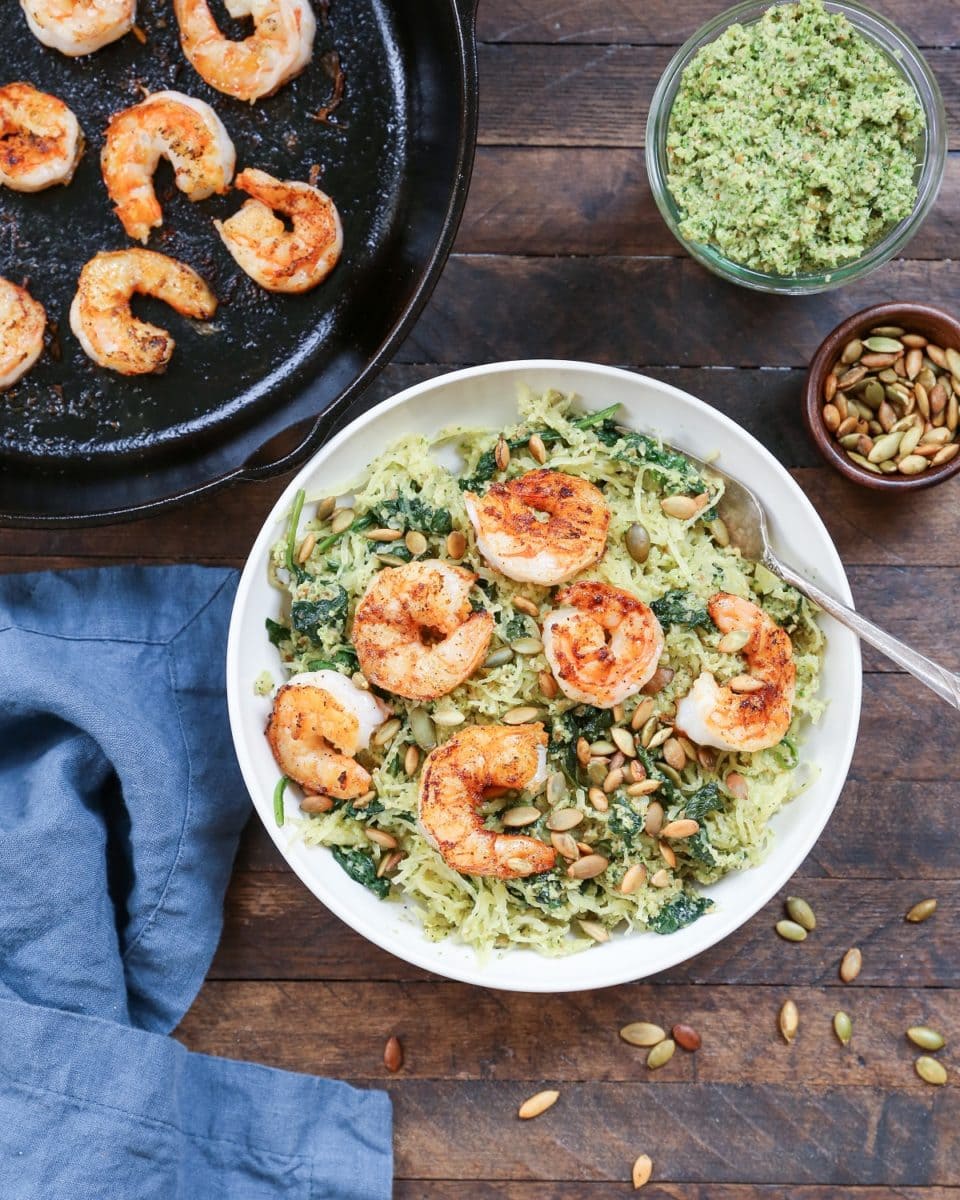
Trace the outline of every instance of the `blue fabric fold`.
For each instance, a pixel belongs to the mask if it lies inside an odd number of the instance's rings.
[[[338,1083],[190,1053],[168,1036],[198,993],[220,935],[223,896],[249,803],[230,743],[224,692],[225,634],[236,583],[236,572],[198,567],[119,568],[0,578],[0,1195],[6,1200],[84,1200],[88,1197],[258,1200],[275,1198],[379,1200],[391,1194],[390,1099]]]

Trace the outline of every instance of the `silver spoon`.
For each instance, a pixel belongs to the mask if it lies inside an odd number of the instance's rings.
[[[819,607],[923,683],[953,707],[960,708],[960,676],[948,671],[888,633],[804,577],[780,559],[771,547],[764,509],[756,495],[746,486],[712,464],[707,464],[681,449],[681,454],[702,469],[706,478],[712,475],[723,480],[726,488],[717,509],[730,534],[731,543],[738,547],[745,558],[761,562],[766,568],[802,593]]]

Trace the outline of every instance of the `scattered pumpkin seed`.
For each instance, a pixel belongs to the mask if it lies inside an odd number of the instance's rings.
[[[555,809],[547,818],[545,823],[547,828],[561,832],[574,828],[583,821],[584,815],[580,810],[572,808]]]
[[[723,548],[729,546],[730,542],[730,537],[728,528],[723,519],[718,517],[708,522],[707,527],[708,531],[717,545]]]
[[[531,637],[524,637],[513,640],[510,644],[515,653],[525,656],[532,656],[541,653],[543,649],[543,643],[539,638]]]
[[[509,725],[518,725],[527,723],[536,719],[540,714],[540,710],[532,706],[521,706],[510,710],[502,715],[502,723]]]
[[[807,930],[800,924],[792,920],[781,920],[776,923],[775,929],[780,937],[786,940],[794,942],[801,942],[807,938]]]
[[[789,917],[797,924],[809,932],[814,930],[817,924],[815,913],[807,901],[799,897],[791,896],[787,898],[785,907]]]
[[[404,767],[405,773],[409,776],[414,775],[418,768],[420,760],[420,749],[418,745],[414,744],[409,744],[406,750],[404,758]]]
[[[558,1090],[544,1090],[530,1097],[519,1106],[518,1117],[523,1120],[533,1119],[541,1115],[556,1103],[560,1094]]]
[[[563,772],[558,771],[551,773],[547,781],[546,794],[547,803],[552,807],[560,803],[567,796],[567,788],[566,779]]]
[[[323,794],[317,795],[304,795],[301,799],[299,805],[301,811],[310,814],[318,814],[332,811],[334,803],[331,797]]]
[[[750,639],[751,635],[749,631],[741,629],[735,629],[724,635],[720,640],[717,647],[720,652],[731,654],[741,651]]]
[[[688,496],[677,495],[664,498],[660,502],[661,509],[666,515],[682,521],[688,521],[697,515],[699,507],[695,499]]]
[[[926,920],[933,915],[937,907],[937,900],[934,898],[929,898],[921,901],[912,906],[906,914],[905,918],[908,922],[915,923],[920,923]]]
[[[613,727],[610,732],[613,741],[619,751],[629,758],[634,758],[636,754],[635,740],[631,733],[621,727]]]
[[[436,733],[432,719],[425,709],[418,706],[409,711],[408,718],[411,730],[418,745],[425,750],[430,750],[436,746]]]
[[[655,706],[655,702],[652,697],[645,697],[638,704],[631,717],[631,729],[635,731],[639,731],[643,725],[647,722],[651,715]]]
[[[501,821],[504,826],[510,828],[519,828],[534,823],[541,815],[540,811],[534,806],[519,806],[506,810],[501,815]]]
[[[651,1178],[653,1166],[652,1161],[649,1155],[644,1154],[637,1157],[633,1164],[631,1172],[632,1185],[634,1190],[638,1190],[644,1186]]]
[[[656,1070],[666,1065],[674,1055],[676,1044],[671,1038],[666,1038],[651,1048],[646,1060],[647,1067],[652,1070]]]
[[[396,849],[398,844],[396,838],[388,832],[372,826],[366,826],[365,833],[368,839],[383,848],[391,850]]]
[[[897,338],[877,335],[873,335],[863,340],[863,345],[869,350],[873,352],[890,353],[895,353],[899,354],[904,348],[903,343]]]
[[[392,1073],[397,1072],[402,1067],[404,1059],[402,1046],[399,1040],[396,1036],[391,1036],[386,1042],[383,1055],[383,1062],[386,1069]]]
[[[599,922],[581,918],[577,920],[581,930],[596,942],[601,943],[606,942],[610,940],[610,933],[608,929]]]
[[[466,549],[466,539],[464,534],[458,530],[454,530],[447,536],[446,543],[446,553],[451,559],[458,560],[462,558]]]
[[[914,1026],[907,1029],[906,1036],[916,1045],[926,1050],[937,1051],[945,1045],[945,1038],[938,1031],[926,1026]]]
[[[316,517],[318,521],[325,522],[331,517],[336,507],[336,498],[331,496],[319,501],[316,507]]]
[[[528,448],[531,455],[537,463],[541,465],[545,463],[547,458],[547,450],[542,438],[537,434],[533,434],[528,442]]]
[[[550,839],[551,843],[556,851],[564,858],[568,860],[573,861],[579,858],[580,853],[575,839],[569,833],[563,832],[552,832]]]
[[[850,365],[857,361],[861,356],[863,352],[863,342],[858,339],[854,339],[845,345],[839,361],[845,365]]]
[[[692,1053],[699,1049],[702,1043],[699,1033],[691,1025],[679,1023],[672,1026],[671,1035],[676,1043],[683,1049]]]
[[[353,521],[355,516],[354,510],[350,508],[346,508],[340,510],[333,515],[331,523],[331,532],[334,534],[340,534],[344,532],[349,528]]]
[[[653,874],[650,880],[651,885],[658,888],[664,888],[670,885],[672,878],[670,872],[665,868],[661,868]]]
[[[664,815],[664,807],[659,801],[655,800],[650,802],[647,808],[644,819],[644,830],[647,835],[653,837],[658,836],[662,827]]]
[[[916,1073],[926,1082],[936,1086],[943,1086],[947,1081],[948,1075],[945,1067],[937,1060],[929,1056],[924,1055],[917,1058],[915,1062]]]
[[[514,651],[512,647],[508,646],[504,646],[496,649],[487,655],[482,665],[486,668],[493,668],[501,666],[511,661],[514,657]]]
[[[783,1004],[780,1010],[778,1021],[780,1030],[784,1039],[788,1044],[792,1043],[797,1034],[799,1025],[799,1012],[794,1000],[788,999]]]
[[[504,437],[500,435],[495,446],[494,457],[496,466],[499,471],[505,471],[509,464],[511,456],[510,448]]]
[[[302,540],[296,554],[296,559],[297,563],[302,565],[306,563],[316,545],[317,539],[316,534],[311,531]]]
[[[651,546],[651,542],[648,531],[642,523],[636,522],[629,527],[625,536],[625,542],[626,548],[631,558],[638,563],[643,563],[647,560]]]
[[[629,867],[622,878],[618,889],[622,894],[629,895],[637,893],[646,881],[647,871],[646,866],[640,862]]]
[[[852,1037],[852,1021],[849,1015],[843,1011],[838,1011],[833,1018],[833,1025],[834,1031],[838,1039],[844,1046],[848,1045]]]
[[[609,865],[609,860],[602,855],[590,853],[570,864],[566,873],[572,878],[583,880],[593,878],[603,873]]]
[[[432,719],[434,724],[445,728],[449,728],[457,726],[463,723],[465,719],[464,714],[455,708],[439,709],[434,712]],[[505,714],[503,719],[506,723],[508,714]]]
[[[660,837],[674,839],[682,839],[693,836],[699,832],[700,826],[698,821],[688,818],[684,818],[671,821],[660,830]]]
[[[862,966],[862,954],[858,947],[853,947],[844,954],[839,970],[840,977],[845,984],[852,982],[859,976]]]

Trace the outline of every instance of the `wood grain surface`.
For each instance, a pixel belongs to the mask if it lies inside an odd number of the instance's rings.
[[[652,1155],[655,1172],[643,1195],[669,1200],[951,1200],[960,1198],[960,753],[955,714],[879,656],[867,651],[861,739],[837,811],[795,879],[746,926],[700,957],[642,983],[591,993],[589,956],[583,957],[584,991],[557,997],[496,993],[439,980],[363,941],[312,899],[255,822],[244,835],[226,905],[223,939],[207,981],[177,1034],[190,1048],[388,1088],[395,1104],[397,1200],[600,1200],[630,1193],[630,1166],[640,1152]],[[362,405],[456,366],[526,355],[582,358],[632,367],[692,392],[744,425],[790,469],[825,521],[847,568],[858,604],[868,615],[956,671],[960,666],[956,595],[960,562],[960,480],[907,498],[877,498],[824,467],[801,427],[799,398],[805,367],[821,338],[852,310],[883,299],[925,300],[960,312],[960,154],[951,154],[938,204],[903,256],[854,286],[807,299],[777,299],[735,289],[686,258],[657,215],[643,165],[644,123],[656,79],[680,42],[721,6],[706,0],[479,0],[481,124],[473,187],[454,253],[424,316]],[[241,487],[157,518],[104,529],[0,532],[0,570],[184,561],[239,565],[285,479]],[[922,45],[944,91],[953,148],[960,149],[960,6],[956,0],[877,0]],[[616,1031],[636,1019],[694,1024],[704,1043],[654,1074]],[[917,1078],[906,1027],[928,1022],[947,1035],[948,1087],[935,1089]],[[818,912],[819,926],[803,945],[784,943],[772,930],[788,891],[804,895]],[[516,1120],[519,1102],[546,1085],[560,1088],[558,1105],[533,1122]],[[777,1012],[788,996],[800,1007],[800,1034],[788,1047],[777,1031]],[[396,1076],[383,1071],[383,1044],[391,1033],[402,1038],[406,1063]],[[863,971],[851,986],[838,979],[839,958],[854,944],[863,952]],[[904,922],[905,910],[928,895],[940,901],[935,918],[920,926]],[[831,1032],[832,1015],[841,1007],[854,1019],[853,1043],[844,1049]]]

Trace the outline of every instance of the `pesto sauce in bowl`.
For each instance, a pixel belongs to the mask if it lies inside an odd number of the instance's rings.
[[[667,184],[681,212],[680,231],[689,240],[713,246],[729,259],[757,271],[785,275],[829,269],[858,257],[912,211],[917,199],[917,145],[925,125],[922,107],[914,88],[890,58],[854,28],[843,14],[826,12],[821,0],[802,0],[772,7],[754,24],[733,24],[697,53],[684,71],[671,109],[666,142],[668,167]]]

